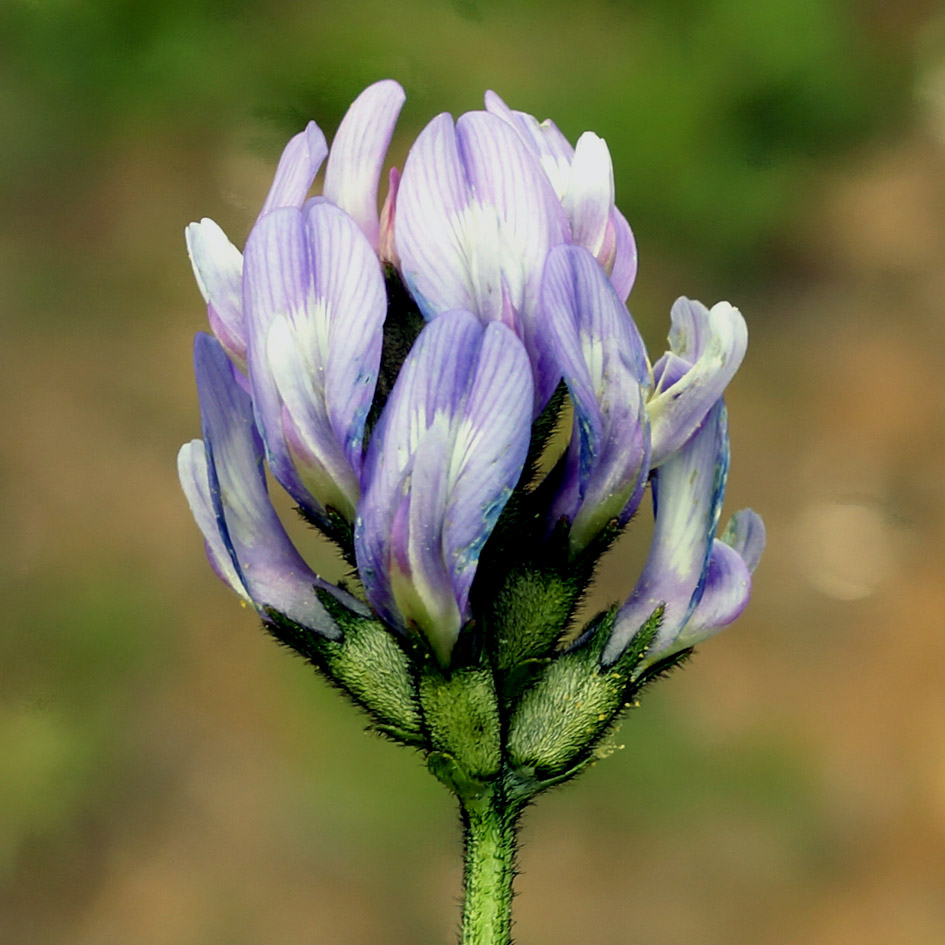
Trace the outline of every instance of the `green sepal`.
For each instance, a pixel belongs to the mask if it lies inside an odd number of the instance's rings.
[[[483,580],[476,589],[475,607],[482,615],[483,638],[488,642],[492,662],[500,679],[504,704],[513,706],[531,675],[518,669],[554,656],[589,585],[599,557],[607,550],[620,529],[611,525],[582,552],[574,555],[570,547],[568,523],[560,522],[550,535],[545,536],[543,523],[525,518],[516,541],[505,549],[503,567],[496,569],[501,576],[498,580]]]
[[[411,747],[420,748],[424,747],[423,739],[415,733],[409,732],[394,726],[382,723],[374,722],[366,730],[375,733],[388,740]]]
[[[390,737],[409,745],[422,746],[424,742],[414,665],[397,636],[379,621],[350,610],[331,594],[322,592],[317,596],[341,631],[341,640],[331,640],[293,622],[275,611],[268,612],[271,622],[265,628],[281,642],[293,648],[314,665],[335,685],[369,713],[377,728]]]
[[[494,592],[483,618],[485,637],[489,642],[497,671],[510,682],[512,673],[521,665],[550,656],[567,627],[583,592],[583,585],[577,576],[553,567],[542,568],[538,564],[527,561],[511,567],[500,586]],[[505,684],[503,694],[512,699],[517,691]]]
[[[454,759],[471,781],[487,780],[497,775],[501,765],[501,727],[498,702],[492,675],[486,668],[464,667],[446,676],[431,666],[421,673],[419,680],[420,703],[431,750],[445,754]]]
[[[663,611],[661,607],[656,609],[615,663],[607,668],[600,667],[600,656],[612,631],[616,613],[616,607],[597,618],[572,648],[558,656],[522,695],[511,716],[508,738],[508,753],[512,766],[537,785],[570,777],[585,765],[598,741],[614,723],[638,687],[634,673],[659,627]]]

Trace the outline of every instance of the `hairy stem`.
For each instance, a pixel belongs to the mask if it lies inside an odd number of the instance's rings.
[[[475,798],[465,798],[461,801],[465,836],[464,901],[462,924],[462,945],[511,945],[513,882],[515,871],[516,833],[520,807],[510,803],[497,785]]]

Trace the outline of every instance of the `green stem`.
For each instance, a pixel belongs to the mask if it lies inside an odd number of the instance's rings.
[[[461,801],[465,836],[464,901],[462,924],[462,945],[511,945],[511,915],[515,869],[516,831],[520,807],[509,803],[500,788],[496,787],[475,798],[466,798]]]

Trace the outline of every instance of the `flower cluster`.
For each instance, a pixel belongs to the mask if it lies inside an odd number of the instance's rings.
[[[184,445],[178,458],[181,482],[216,573],[258,613],[273,633],[308,657],[367,708],[386,732],[430,751],[444,780],[460,790],[463,778],[488,778],[507,766],[558,774],[580,760],[636,687],[742,612],[765,539],[760,517],[745,509],[716,537],[730,456],[723,393],[747,350],[747,326],[736,307],[679,299],[671,310],[670,349],[652,364],[626,305],[638,265],[633,234],[615,203],[612,163],[604,140],[587,131],[573,147],[554,124],[508,108],[496,94],[487,93],[484,111],[433,118],[412,145],[401,175],[394,168],[380,215],[377,211],[379,178],[405,93],[389,79],[365,89],[349,109],[330,148],[314,122],[289,142],[242,254],[208,218],[187,228],[187,243],[214,335],[198,334],[194,353],[204,438]],[[626,602],[599,616],[568,647],[562,644],[598,559],[640,507],[649,484],[656,524],[647,562]],[[270,502],[263,461],[309,522],[338,544],[353,569],[353,591],[327,584],[296,551]],[[584,742],[562,712],[561,698],[578,693],[601,722]],[[570,408],[570,440],[545,476],[537,470]],[[459,743],[457,707],[477,721],[478,744]],[[323,193],[309,197],[315,176],[327,157]]]

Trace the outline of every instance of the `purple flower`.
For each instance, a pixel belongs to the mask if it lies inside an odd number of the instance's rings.
[[[559,489],[551,507],[550,524],[563,519],[570,523],[570,544],[575,551],[583,548],[612,520],[624,525],[639,505],[649,472],[650,432],[645,400],[649,387],[649,366],[640,334],[600,265],[586,248],[562,245],[550,252],[544,270],[542,297],[550,359],[565,380],[574,408],[573,429]]]
[[[261,442],[255,427],[250,397],[236,380],[235,371],[219,343],[205,333],[196,335],[194,357],[204,438],[184,444],[178,455],[178,468],[182,487],[205,540],[208,557],[218,576],[268,621],[273,610],[328,637],[337,636],[337,630],[314,593],[316,587],[345,599],[347,605],[357,607],[357,602],[320,578],[307,566],[291,542],[269,500],[263,467]]]
[[[751,573],[759,562],[766,541],[762,519],[749,508],[735,514],[721,540],[715,539],[729,467],[729,444],[725,406],[718,400],[688,442],[657,469],[652,481],[655,528],[647,561],[631,597],[618,612],[612,635],[604,652],[604,664],[615,661],[657,609],[663,609],[658,632],[650,644],[640,670],[676,652],[690,648],[732,622],[747,605],[751,587]]]
[[[470,617],[469,594],[483,546],[522,471],[529,441],[532,389],[530,365],[524,347],[511,330],[499,322],[483,326],[471,312],[458,310],[440,315],[424,329],[407,358],[371,442],[365,467],[365,490],[359,505],[355,536],[358,567],[369,600],[379,614],[396,627],[416,626],[426,635],[444,664],[462,627]]]
[[[181,448],[180,479],[217,574],[274,627],[285,621],[336,642],[365,620],[449,666],[458,650],[473,664],[489,652],[500,673],[552,663],[599,555],[637,511],[651,483],[656,521],[648,562],[600,654],[604,666],[616,663],[657,613],[661,621],[638,671],[690,647],[733,620],[745,605],[765,537],[761,520],[750,510],[738,513],[721,539],[715,537],[729,461],[723,393],[746,352],[747,328],[737,308],[680,300],[673,306],[669,350],[652,367],[626,302],[637,267],[633,235],[615,206],[611,157],[603,140],[587,131],[573,148],[554,125],[511,110],[491,92],[484,111],[434,117],[413,143],[402,174],[391,169],[387,197],[378,215],[376,189],[404,95],[398,83],[384,80],[364,91],[347,112],[330,151],[314,122],[286,145],[270,193],[241,253],[209,219],[187,227],[187,244],[215,338],[198,334],[194,353],[204,437]],[[269,500],[264,463],[311,523],[335,543],[355,570],[363,600],[321,581],[295,550]],[[560,410],[559,384],[574,409],[570,437],[561,459],[543,482],[534,471]],[[327,155],[324,193],[307,196]],[[360,676],[348,689],[371,689]]]
[[[719,399],[740,365],[747,347],[747,326],[739,310],[726,302],[717,303],[710,311],[700,302],[680,297],[671,310],[670,349],[654,366],[655,389],[647,405],[652,434],[652,464],[657,466],[683,446]]]
[[[439,115],[421,133],[408,155],[397,197],[394,238],[404,280],[428,320],[450,309],[468,309],[484,322],[499,321],[511,328],[524,343],[532,364],[535,381],[535,414],[544,406],[559,381],[552,366],[542,358],[541,343],[540,283],[545,259],[552,247],[569,239],[567,217],[538,162],[507,123],[485,112],[470,112],[454,123],[450,114]]]
[[[287,206],[262,215],[247,240],[243,284],[249,380],[257,419],[274,476],[304,509],[323,515],[331,510],[352,522],[360,490],[363,432],[374,393],[381,353],[383,323],[387,309],[381,266],[369,243],[352,218],[327,200],[315,198],[302,209]]]
[[[510,109],[496,93],[489,91],[485,97],[486,110],[507,122],[539,161],[566,213],[573,242],[588,249],[603,267],[621,301],[626,302],[636,276],[637,254],[635,242],[629,225],[614,203],[615,192],[611,156],[604,140],[592,132],[583,132],[574,148],[550,118],[539,123],[532,115]]]
[[[373,248],[378,250],[380,235],[376,204],[378,183],[387,148],[404,99],[403,89],[393,80],[383,80],[367,88],[354,102],[340,125],[330,153],[324,135],[314,121],[290,140],[281,156],[273,182],[260,215],[285,207],[302,208],[326,155],[328,160],[325,176],[324,196],[345,211],[358,225]],[[205,218],[198,223],[191,223],[186,230],[187,245],[197,282],[208,306],[208,316],[212,330],[236,365],[246,373],[247,332],[243,313],[242,256],[215,221]]]

